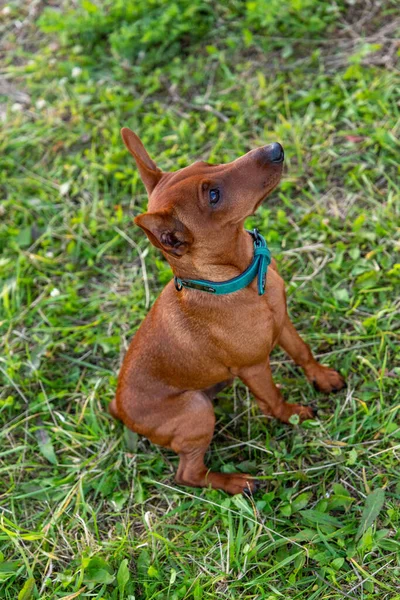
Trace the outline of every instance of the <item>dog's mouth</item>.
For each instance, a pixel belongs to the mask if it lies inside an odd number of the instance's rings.
[[[264,202],[267,198],[278,185],[280,182],[281,178],[280,176],[269,186],[268,191],[264,191],[263,194],[256,204],[253,212],[257,212],[256,211]]]

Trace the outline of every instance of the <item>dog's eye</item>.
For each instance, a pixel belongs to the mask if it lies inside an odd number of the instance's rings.
[[[209,193],[209,200],[211,205],[213,206],[217,204],[219,202],[220,198],[220,193],[218,189],[211,189]]]

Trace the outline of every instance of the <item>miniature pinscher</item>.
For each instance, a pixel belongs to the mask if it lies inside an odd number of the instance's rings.
[[[175,277],[163,290],[138,330],[125,356],[119,376],[116,397],[110,404],[110,413],[131,429],[155,443],[173,450],[180,458],[176,481],[181,485],[221,489],[231,494],[254,492],[257,481],[248,474],[212,472],[204,463],[204,457],[213,436],[215,421],[212,399],[237,376],[250,389],[263,413],[288,423],[295,414],[302,420],[314,418],[311,407],[286,402],[272,379],[269,355],[277,344],[303,369],[308,380],[324,393],[337,392],[346,384],[339,372],[318,363],[307,344],[301,339],[287,313],[285,287],[273,259],[268,270],[269,253],[262,235],[244,230],[245,219],[252,215],[280,181],[284,162],[283,148],[278,142],[258,148],[227,164],[212,164],[198,162],[175,172],[162,172],[150,157],[138,136],[126,127],[120,132],[127,148],[134,158],[149,198],[148,211],[134,219],[153,245],[159,248],[171,267]]]

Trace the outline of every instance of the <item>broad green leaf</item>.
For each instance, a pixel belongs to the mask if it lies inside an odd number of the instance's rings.
[[[94,557],[90,559],[90,560],[85,573],[85,581],[89,583],[109,584],[113,582],[115,578],[112,569],[105,560],[100,557]]]
[[[17,561],[6,561],[1,563],[0,564],[0,573],[13,573],[19,569],[20,563]]]
[[[310,510],[304,510],[299,512],[305,519],[313,524],[323,525],[328,526],[332,526],[338,528],[343,527],[342,523],[336,518],[316,510]]]
[[[366,499],[365,504],[357,532],[356,536],[356,540],[360,539],[364,534],[367,530],[373,523],[378,516],[384,504],[385,498],[385,492],[382,488],[378,488],[370,493]]]
[[[338,495],[350,497],[350,493],[349,492],[342,484],[338,483],[334,483],[332,487],[333,487],[333,491],[335,495]]]
[[[152,565],[150,565],[147,572],[149,576],[153,578],[157,578],[159,574],[157,569]]]
[[[355,448],[352,448],[348,454],[348,458],[347,459],[346,464],[350,466],[355,464],[357,460],[358,456],[358,454]]]
[[[293,512],[301,510],[305,508],[305,507],[308,503],[312,495],[313,494],[309,493],[306,492],[301,494],[294,499],[292,503],[292,510]]]
[[[6,581],[13,576],[20,567],[21,566],[19,562],[17,561],[6,561],[0,563],[0,583]]]
[[[362,536],[358,543],[357,548],[358,550],[362,552],[366,552],[371,550],[374,544],[374,536],[373,534],[372,527],[369,527]]]
[[[32,597],[33,591],[35,586],[35,582],[34,578],[29,578],[25,583],[18,595],[18,600],[30,600]]]
[[[193,596],[194,600],[201,600],[201,599],[203,596],[203,589],[199,582],[197,582],[196,586],[194,589]]]
[[[337,557],[339,558],[335,558],[331,563],[331,567],[336,570],[336,571],[341,569],[344,563],[344,560],[346,560],[342,557]]]
[[[281,514],[286,517],[289,517],[292,513],[292,508],[290,504],[284,504],[280,509]]]
[[[41,429],[37,429],[35,433],[39,448],[39,449],[42,454],[51,464],[55,465],[57,464],[57,460],[52,442],[48,433],[45,429],[39,428]]]
[[[128,560],[124,559],[121,563],[117,573],[117,581],[120,594],[120,597],[123,598],[126,585],[128,583],[130,576],[129,570],[127,564],[128,566]]]
[[[348,509],[354,500],[350,495],[348,491],[340,484],[335,483],[333,486],[333,494],[329,498],[328,502],[329,510],[340,509]]]
[[[170,575],[170,579],[169,584],[170,586],[174,584],[176,580],[177,573],[175,569],[171,569]]]
[[[110,501],[111,504],[116,511],[120,511],[126,502],[129,498],[129,492],[127,491],[119,491],[115,493],[114,493]]]
[[[18,235],[16,239],[17,243],[21,248],[25,248],[29,246],[32,242],[32,235],[31,228],[32,227],[28,226],[19,231]]]
[[[144,579],[146,577],[148,568],[149,568],[150,563],[150,559],[149,554],[146,549],[142,549],[138,557],[137,562],[137,567],[138,573],[140,578]]]
[[[317,535],[318,537],[318,532],[315,530],[308,528],[304,528],[293,536],[292,536],[294,540],[299,541],[309,541],[313,540]]]
[[[341,289],[334,290],[333,293],[334,297],[338,300],[347,303],[349,302],[349,295],[348,290],[344,288],[339,288]]]
[[[330,565],[332,560],[332,556],[330,552],[325,550],[321,550],[311,554],[310,555],[314,561],[315,561],[321,565]]]

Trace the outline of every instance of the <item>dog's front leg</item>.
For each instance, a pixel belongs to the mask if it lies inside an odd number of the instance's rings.
[[[279,338],[278,343],[289,355],[304,371],[307,378],[314,386],[318,390],[327,393],[340,391],[345,385],[345,381],[341,375],[335,370],[320,364],[314,357],[308,345],[304,342],[287,315],[285,323]]]
[[[288,423],[293,415],[298,415],[301,420],[312,419],[314,415],[310,407],[297,404],[291,404],[284,401],[280,391],[274,383],[270,367],[269,360],[264,363],[245,368],[239,371],[239,376],[243,382],[247,385],[254,396],[263,413],[269,416],[273,416],[283,422]]]

